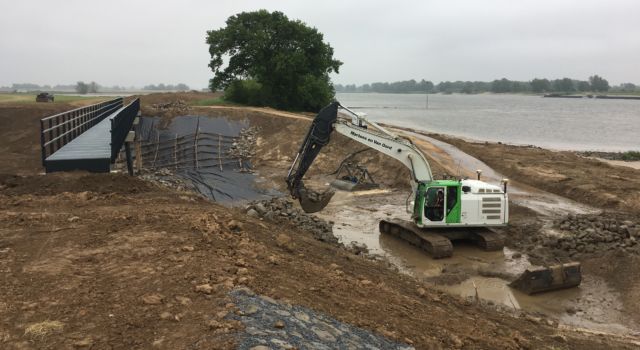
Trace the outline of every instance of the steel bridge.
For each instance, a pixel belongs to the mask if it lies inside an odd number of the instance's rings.
[[[47,173],[61,171],[85,170],[92,172],[110,172],[111,166],[115,161],[123,145],[127,148],[127,161],[131,173],[131,159],[127,139],[135,119],[140,113],[140,102],[138,98],[125,106],[123,98],[117,98],[112,100],[79,108],[44,118],[40,120],[41,154],[43,167]]]

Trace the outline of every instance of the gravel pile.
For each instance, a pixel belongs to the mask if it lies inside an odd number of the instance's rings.
[[[260,129],[256,127],[249,127],[241,130],[236,141],[234,141],[231,147],[228,152],[229,156],[239,159],[240,169],[241,172],[251,172],[251,169],[245,165],[247,160],[250,160],[255,154],[257,135]]]
[[[151,171],[147,170],[143,170],[143,173],[139,175],[139,178],[156,184],[161,186],[166,187],[180,191],[190,191],[197,192],[196,188],[192,184],[187,182],[177,175],[170,170],[165,168],[162,168],[157,170]]]
[[[151,108],[159,112],[176,112],[180,113],[184,112],[188,112],[191,108],[184,100],[177,100],[171,101],[165,103],[151,104]]]
[[[564,233],[558,237],[546,237],[540,242],[543,246],[552,248],[559,254],[574,257],[608,251],[617,251],[621,253],[640,254],[640,221],[629,220],[629,217],[617,217],[613,214],[605,213],[598,215],[570,215],[554,223],[554,227]]]
[[[406,344],[399,343],[375,333],[344,323],[313,310],[299,306],[284,304],[268,297],[254,294],[251,290],[244,288],[239,288],[230,292],[238,309],[238,313],[228,316],[245,324],[245,329],[240,335],[238,349],[245,350],[294,349],[315,349],[319,350],[344,349],[352,349],[407,350],[415,348]]]
[[[288,221],[293,223],[301,229],[311,232],[316,239],[333,244],[339,244],[337,239],[333,234],[333,222],[329,222],[312,215],[307,214],[302,210],[294,207],[292,202],[284,198],[273,198],[271,199],[253,202],[245,208],[248,216],[263,218],[267,220],[278,222]]]

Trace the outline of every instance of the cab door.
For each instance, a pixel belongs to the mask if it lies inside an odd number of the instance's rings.
[[[456,185],[451,185],[446,187],[446,223],[450,224],[457,223],[461,223],[461,188],[460,184]]]

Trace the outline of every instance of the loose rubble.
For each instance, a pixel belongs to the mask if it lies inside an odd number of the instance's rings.
[[[640,246],[638,242],[640,238],[640,221],[629,220],[630,215],[626,216],[619,214],[606,212],[602,214],[576,215],[570,215],[553,223],[555,228],[560,231],[562,235],[541,238],[538,243],[545,247],[552,248],[554,254],[576,258],[606,251],[613,251],[623,254],[631,254],[640,255]]]
[[[241,130],[236,141],[234,141],[231,147],[228,152],[229,156],[233,158],[239,158],[240,172],[251,172],[250,168],[246,166],[245,161],[249,160],[255,156],[255,152],[257,139],[257,135],[260,129],[256,127],[249,127]]]
[[[192,108],[183,100],[173,100],[175,101],[164,102],[166,103],[151,104],[151,108],[158,112],[173,112],[180,113],[187,112]]]
[[[197,189],[195,188],[193,184],[186,181],[176,174],[169,169],[165,168],[161,168],[156,170],[144,170],[138,177],[142,179],[164,187],[166,187],[180,191],[190,191],[198,193]]]
[[[289,221],[293,223],[303,230],[311,232],[315,238],[321,241],[333,244],[338,245],[338,239],[333,234],[333,222],[327,221],[306,213],[302,210],[294,207],[292,202],[284,198],[274,198],[270,199],[253,202],[246,207],[245,210],[248,216],[257,217],[276,222]]]
[[[270,298],[257,295],[247,288],[239,288],[230,292],[239,311],[227,317],[243,322],[245,327],[244,333],[240,335],[240,341],[238,349],[368,349],[395,349],[402,350],[415,349],[411,346],[396,342],[377,334],[336,320],[311,309],[280,303]]]

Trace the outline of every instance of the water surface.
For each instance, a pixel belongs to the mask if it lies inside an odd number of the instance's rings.
[[[359,112],[365,112],[371,120],[390,123],[400,126],[480,140],[518,144],[535,145],[546,148],[568,150],[590,150],[617,151],[640,150],[640,100],[623,100],[543,98],[539,96],[490,94],[469,95],[413,94],[339,93],[336,97],[343,105],[354,108]]]

